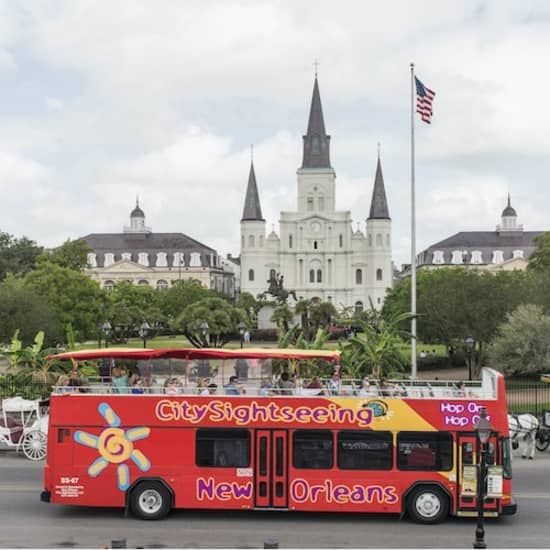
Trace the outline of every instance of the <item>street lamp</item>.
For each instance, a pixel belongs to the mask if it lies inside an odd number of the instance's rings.
[[[207,337],[209,326],[207,322],[206,321],[202,321],[199,326],[199,329],[203,338],[203,342],[207,344],[208,344]]]
[[[139,332],[140,336],[143,340],[143,347],[146,348],[146,340],[151,328],[147,321],[145,319],[141,324]]]
[[[465,339],[465,344],[468,356],[468,380],[471,381],[472,379],[472,355],[475,344],[475,340],[470,336]]]
[[[238,327],[240,335],[240,346],[241,350],[243,348],[244,336],[245,331],[246,327],[245,323],[241,321],[238,325]]]
[[[109,339],[109,335],[112,329],[112,327],[109,321],[105,321],[101,326],[101,329],[104,334],[105,340],[105,348],[108,348]]]
[[[479,452],[480,457],[479,462],[477,480],[477,522],[475,536],[475,540],[473,544],[473,549],[482,549],[486,548],[486,544],[484,538],[485,533],[484,528],[484,505],[486,489],[485,485],[486,479],[486,455],[487,443],[491,435],[493,429],[491,424],[487,417],[487,412],[485,407],[481,407],[479,419],[475,426],[475,430],[477,435]]]

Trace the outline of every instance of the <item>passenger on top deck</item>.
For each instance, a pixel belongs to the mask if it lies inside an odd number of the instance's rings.
[[[113,388],[116,393],[122,393],[120,394],[130,393],[130,390],[128,386],[128,376],[126,370],[122,369],[119,367],[114,367],[112,370],[112,378]]]
[[[229,384],[224,387],[225,393],[227,395],[240,395],[244,393],[244,388],[239,384],[239,380],[237,376],[231,376],[229,380]]]
[[[328,382],[328,388],[330,395],[338,395],[341,393],[342,389],[341,381],[339,373],[340,372],[335,370],[332,375]]]
[[[290,376],[288,372],[284,371],[281,375],[277,385],[279,389],[279,395],[292,395],[294,388],[294,383],[290,380]]]
[[[371,384],[370,379],[366,376],[362,379],[362,383],[357,396],[364,397],[371,397],[378,396],[378,390],[374,384]]]

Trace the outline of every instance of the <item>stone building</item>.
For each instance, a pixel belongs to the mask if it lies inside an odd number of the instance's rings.
[[[99,281],[104,288],[112,288],[116,282],[126,280],[141,285],[148,285],[158,290],[164,290],[179,280],[196,279],[208,288],[215,289],[231,297],[235,296],[235,274],[231,263],[223,261],[215,250],[182,233],[155,233],[145,225],[145,214],[137,202],[130,215],[130,225],[124,227],[122,233],[92,233],[81,238],[94,250],[88,256],[88,273],[94,279]]]
[[[251,164],[241,224],[241,290],[256,295],[265,291],[271,274],[283,274],[285,288],[296,290],[298,298],[322,300],[359,309],[368,307],[371,300],[375,307],[381,307],[388,287],[392,286],[392,256],[391,225],[380,159],[378,158],[370,208],[364,232],[359,229],[353,230],[351,211],[336,211],[336,174],[330,162],[330,136],[326,133],[317,76],[315,76],[307,133],[303,138],[303,159],[297,174],[297,192],[296,211],[280,212],[279,233],[266,231],[266,222],[263,217],[255,171]]]
[[[536,247],[534,240],[543,231],[524,231],[523,226],[517,223],[517,211],[511,206],[510,195],[501,216],[501,223],[497,225],[495,231],[472,231],[460,232],[429,247],[417,255],[417,269],[432,269],[461,266],[466,268],[483,269],[492,271],[520,269],[525,269],[528,263],[528,259]]]

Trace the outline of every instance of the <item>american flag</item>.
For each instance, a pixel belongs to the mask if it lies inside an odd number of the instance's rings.
[[[431,122],[431,116],[433,115],[432,106],[432,101],[435,96],[435,92],[426,87],[419,79],[415,77],[416,88],[417,96],[417,101],[416,112],[420,114],[422,120],[430,125]]]

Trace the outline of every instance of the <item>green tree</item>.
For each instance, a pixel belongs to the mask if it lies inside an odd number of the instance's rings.
[[[177,282],[168,289],[159,293],[159,305],[162,315],[168,320],[176,320],[188,306],[201,300],[210,297],[214,297],[214,293],[205,287],[197,279],[186,279]]]
[[[183,332],[188,340],[196,347],[222,347],[229,342],[232,336],[238,332],[238,324],[245,321],[246,315],[242,309],[233,306],[223,299],[215,297],[203,299],[188,306],[178,318],[177,325]],[[209,326],[205,332],[200,327],[204,322]]]
[[[108,301],[107,316],[112,326],[114,339],[124,340],[137,332],[144,320],[153,328],[162,326],[165,320],[160,307],[160,293],[147,285],[136,285],[129,281],[117,282],[112,290],[108,294]]]
[[[56,315],[45,299],[30,288],[25,287],[23,279],[8,274],[4,281],[0,282],[0,342],[8,342],[15,331],[19,329],[19,335],[24,345],[30,344],[38,331],[44,330],[46,337],[46,342],[49,346],[56,340],[62,339],[62,328]]]
[[[270,320],[277,324],[278,328],[286,333],[290,330],[290,323],[294,320],[294,315],[292,311],[289,306],[285,302],[275,307],[272,315]]]
[[[550,273],[550,232],[545,232],[535,238],[534,241],[536,247],[532,254],[530,255],[528,263],[528,269],[540,272]]]
[[[18,274],[24,275],[34,268],[38,257],[42,252],[42,247],[37,246],[36,242],[24,237],[18,239],[7,233],[0,232],[0,281],[4,279],[7,273]]]
[[[245,311],[247,316],[247,325],[250,327],[257,327],[257,317],[260,310],[266,303],[266,300],[260,300],[256,299],[253,295],[247,292],[242,292],[239,296],[239,298],[237,302],[237,306]]]
[[[44,299],[55,313],[58,320],[64,326],[71,322],[76,337],[79,341],[88,338],[94,338],[97,334],[97,323],[105,317],[107,296],[97,283],[84,274],[43,260],[36,269],[26,275],[24,282],[25,288],[30,289]]]
[[[513,312],[508,314],[506,322],[499,327],[499,332],[489,349],[488,357],[489,365],[507,375],[520,375],[544,373],[550,371],[550,316],[544,314],[541,306],[529,304],[520,306]]]
[[[39,259],[48,261],[57,265],[77,271],[81,271],[87,267],[87,254],[93,251],[86,241],[80,239],[72,241],[73,240],[69,239],[60,246],[49,251],[44,251]]]
[[[382,320],[376,324],[359,320],[361,331],[347,341],[339,343],[342,356],[342,366],[345,373],[358,379],[368,372],[377,378],[384,376],[390,376],[399,371],[403,370],[403,359],[400,349],[404,337],[410,337],[409,333],[400,329],[400,325],[412,316],[408,313],[402,313],[390,319]]]

